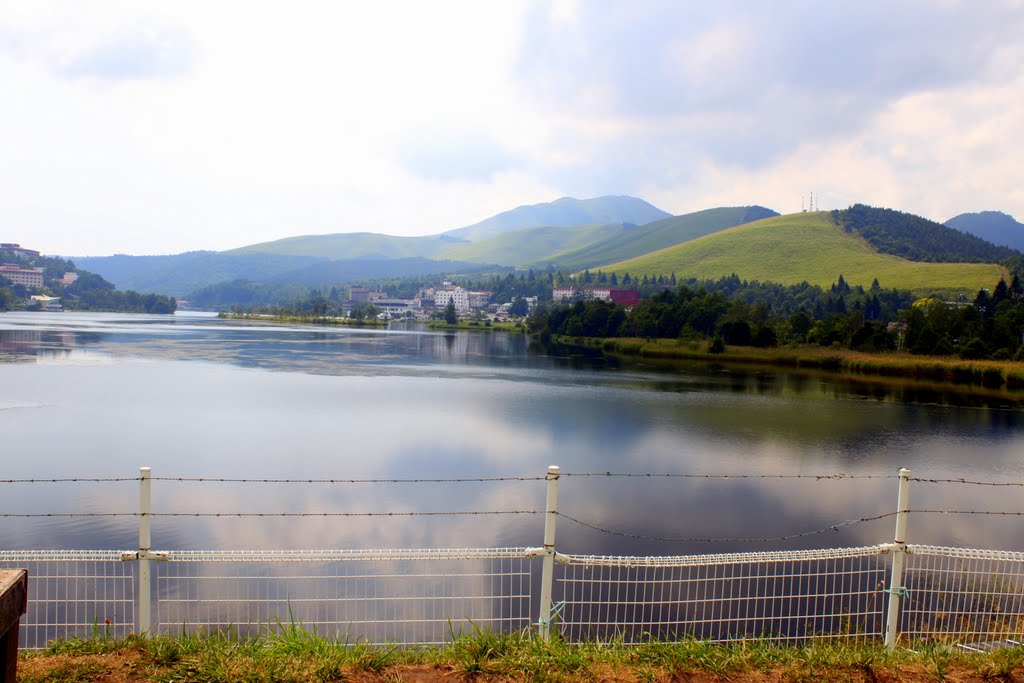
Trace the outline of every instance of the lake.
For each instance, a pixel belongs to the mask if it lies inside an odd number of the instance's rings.
[[[296,479],[316,480],[510,478],[502,481],[431,483],[265,483],[154,481],[154,511],[187,515],[267,513],[267,517],[158,516],[152,529],[155,549],[446,547],[541,545],[544,501],[544,471],[552,463],[562,468],[559,511],[586,524],[630,535],[615,535],[560,518],[558,549],[575,553],[671,554],[872,544],[892,540],[892,517],[780,541],[737,541],[729,539],[789,536],[896,510],[897,470],[907,466],[915,477],[1024,483],[1024,433],[1020,410],[934,392],[911,391],[778,371],[737,370],[695,363],[666,368],[532,348],[526,335],[401,329],[371,330],[221,320],[198,312],[163,316],[69,313],[0,313],[0,432],[2,439],[0,514],[133,513],[138,505],[137,481],[28,483],[10,479],[137,478],[139,466],[150,466],[156,478]],[[0,548],[132,548],[138,544],[134,517],[7,517],[0,518]],[[1024,522],[1020,516],[911,514],[909,539],[917,543],[1021,550]],[[1023,510],[1021,487],[912,482],[911,509],[1017,512]],[[336,516],[346,512],[527,512],[449,516]],[[695,477],[580,476],[605,472]],[[634,536],[712,539],[670,542]]]

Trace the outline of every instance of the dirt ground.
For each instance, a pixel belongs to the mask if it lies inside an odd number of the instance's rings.
[[[730,683],[836,681],[862,681],[869,683],[919,682],[923,683],[1024,682],[1024,671],[1000,672],[982,671],[958,663],[940,671],[923,668],[895,672],[880,668],[814,671],[782,668],[764,671],[731,671],[722,675],[703,672],[669,672],[653,669],[631,669],[618,671],[605,667],[573,672],[534,672],[514,673],[488,672],[469,674],[453,665],[395,665],[376,672],[357,670],[345,671],[333,680],[361,683],[445,683],[470,680],[486,683],[550,680],[556,681],[598,683],[717,683],[725,680]],[[136,651],[107,654],[35,656],[21,659],[18,666],[18,683],[94,682],[99,683],[151,683],[155,680],[174,681],[199,681],[195,671],[190,671],[186,660],[162,669],[142,660]],[[253,683],[264,680],[261,675],[247,676],[239,676]],[[275,680],[300,681],[304,679],[289,675]]]

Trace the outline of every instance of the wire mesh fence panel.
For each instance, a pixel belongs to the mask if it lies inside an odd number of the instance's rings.
[[[61,551],[31,550],[27,551],[0,551],[0,568],[27,569],[29,574],[29,593],[28,608],[20,623],[19,643],[23,649],[43,649],[51,640],[98,636],[121,638],[132,632],[134,624],[135,564],[121,561],[121,551]]]
[[[328,637],[374,644],[442,644],[454,636],[479,630],[501,632],[525,629],[531,624],[531,560],[524,549],[510,549],[331,551],[261,551],[173,552],[169,561],[156,563],[155,610],[157,629],[166,632],[233,629],[247,634],[281,629],[293,624]]]
[[[886,546],[829,550],[659,557],[560,556],[557,597],[558,629],[571,642],[620,639],[629,644],[653,638],[668,641],[686,638],[721,641],[759,638],[776,641],[816,638],[877,639],[884,627],[886,563]]]
[[[980,646],[985,650],[994,642],[1024,640],[1024,553],[1018,552],[950,548],[931,546],[909,545],[904,577],[905,594],[902,604],[900,631],[904,637],[911,640],[926,639]]]

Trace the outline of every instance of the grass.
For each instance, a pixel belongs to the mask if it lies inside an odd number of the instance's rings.
[[[849,284],[869,287],[876,277],[883,287],[910,290],[921,293],[975,293],[983,287],[992,287],[1003,274],[997,264],[924,263],[878,253],[860,239],[844,232],[831,223],[825,213],[801,213],[766,219],[743,225],[638,257],[600,267],[606,272],[629,273],[633,275],[675,273],[677,277],[694,277],[700,279],[715,279],[735,273],[744,279],[777,282],[789,285],[803,282],[828,287],[842,274]]]
[[[683,243],[733,227],[745,221],[749,207],[720,207],[688,214],[666,218],[621,233],[578,249],[550,253],[539,262],[554,264],[561,268],[582,268],[596,264],[623,261]]]
[[[692,360],[760,366],[772,366],[833,373],[841,375],[899,379],[941,385],[954,385],[959,388],[968,387],[1003,393],[1024,389],[1024,361],[964,360],[953,357],[922,356],[905,353],[868,353],[811,345],[769,348],[729,347],[721,354],[709,353],[707,342],[688,342],[666,339],[613,338],[609,339],[559,338],[559,342],[587,348],[596,348],[607,354],[656,360]]]
[[[888,650],[876,643],[815,642],[797,645],[779,645],[760,640],[718,645],[692,640],[671,643],[654,640],[630,647],[616,641],[568,644],[557,638],[545,642],[529,632],[493,633],[482,631],[456,637],[448,646],[419,648],[379,647],[326,638],[296,626],[284,626],[257,637],[243,637],[232,631],[118,639],[100,638],[56,642],[46,651],[23,653],[19,662],[19,683],[47,683],[61,681],[143,681],[284,683],[342,681],[567,681],[676,681],[680,680],[779,681],[928,681],[947,680],[966,681],[1015,680],[1024,675],[1024,647],[977,654],[942,645],[920,644],[912,649]]]

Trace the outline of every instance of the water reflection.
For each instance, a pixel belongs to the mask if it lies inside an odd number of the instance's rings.
[[[154,544],[164,548],[275,548],[539,545],[544,521],[539,514],[436,517],[343,517],[364,512],[542,510],[545,466],[559,463],[565,472],[878,475],[880,479],[725,479],[565,477],[560,508],[567,515],[605,531],[561,519],[558,546],[569,552],[658,554],[870,544],[888,541],[894,521],[888,518],[806,536],[798,534],[894,510],[898,467],[907,466],[920,476],[1024,481],[1019,411],[951,404],[911,389],[832,381],[822,376],[686,365],[671,369],[608,361],[592,354],[549,355],[532,350],[524,335],[440,333],[411,329],[371,331],[224,321],[196,316],[4,314],[0,324],[0,421],[5,453],[3,479],[134,476],[140,465],[152,466],[157,477],[360,479],[522,476],[524,481],[430,484],[251,484],[156,481],[155,510],[170,513],[330,513],[319,517],[157,517]],[[0,513],[133,512],[138,501],[134,481],[105,483],[0,484]],[[137,539],[131,517],[2,519],[0,547],[132,548]],[[915,514],[910,523],[914,542],[1020,549],[1022,538],[1016,518]],[[919,483],[913,485],[913,508],[1017,511],[1019,489]],[[729,538],[795,536],[784,541],[753,543]],[[659,541],[648,537],[713,539],[709,541]]]

